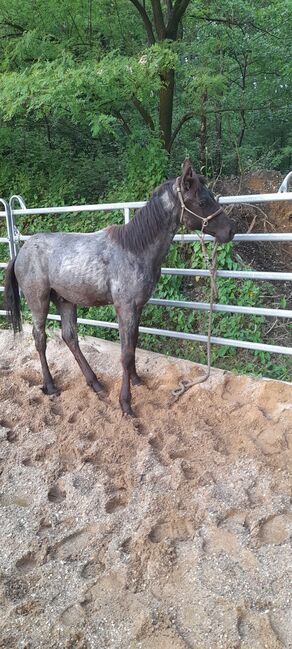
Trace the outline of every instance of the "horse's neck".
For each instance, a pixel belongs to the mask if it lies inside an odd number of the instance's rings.
[[[147,251],[147,255],[149,259],[151,264],[156,267],[161,266],[163,260],[166,256],[168,252],[174,237],[178,228],[178,224],[177,226],[161,231],[158,236],[154,243],[149,247]]]
[[[161,265],[163,260],[167,254],[174,237],[179,227],[179,208],[173,196],[167,192],[161,197],[165,213],[165,217],[163,220],[163,225],[155,240],[148,249],[148,254],[152,259],[152,263],[156,266]]]
[[[127,224],[119,226],[110,226],[108,230],[110,237],[124,248],[136,255],[142,255],[148,266],[157,268],[167,253],[173,238],[179,226],[179,206],[177,203],[175,195],[170,191],[168,187],[162,187],[159,194],[155,193],[145,207],[138,211],[132,221]]]

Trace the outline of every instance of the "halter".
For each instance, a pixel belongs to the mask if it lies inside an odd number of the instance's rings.
[[[181,188],[179,182],[180,177],[178,177],[175,184],[179,199],[181,207],[180,222],[181,224],[185,224],[184,223],[183,219],[184,211],[186,211],[193,215],[202,221],[201,233],[202,232],[203,232],[205,227],[207,226],[209,221],[211,221],[214,217],[218,216],[222,211],[223,213],[223,208],[221,207],[216,211],[210,215],[204,218],[188,208],[186,206],[183,199]]]

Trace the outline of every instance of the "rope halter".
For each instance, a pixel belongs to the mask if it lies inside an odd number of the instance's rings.
[[[180,183],[180,176],[176,180],[175,186],[177,191],[181,207],[180,222],[182,224],[184,224],[183,217],[185,211],[193,215],[202,221],[201,232],[203,232],[209,221],[210,221],[224,211],[221,206],[213,213],[206,217],[203,217],[186,207],[182,194]]]
[[[203,376],[193,380],[184,379],[180,381],[177,387],[172,392],[172,398],[170,402],[170,406],[174,403],[188,390],[192,387],[207,380],[209,378],[211,370],[211,339],[212,317],[214,307],[214,303],[217,298],[216,276],[217,272],[217,254],[218,242],[216,241],[214,245],[212,257],[210,259],[205,245],[204,236],[204,229],[207,225],[209,221],[224,211],[222,207],[207,217],[206,218],[202,217],[186,207],[182,195],[181,187],[179,182],[180,178],[176,178],[176,188],[181,206],[180,222],[183,224],[183,220],[184,210],[195,216],[202,221],[201,231],[199,237],[205,261],[210,273],[211,285],[210,305],[208,321],[207,352],[207,370]],[[215,198],[217,203],[219,196]]]

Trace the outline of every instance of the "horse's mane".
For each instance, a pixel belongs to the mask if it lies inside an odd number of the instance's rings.
[[[161,199],[161,190],[169,191],[169,186],[172,181],[168,181],[156,189],[147,204],[138,210],[131,221],[124,225],[114,225],[107,228],[112,239],[121,245],[121,247],[134,253],[141,253],[148,245],[152,244],[165,225],[165,208]]]

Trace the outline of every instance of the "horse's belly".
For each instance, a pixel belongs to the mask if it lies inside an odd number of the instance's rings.
[[[70,291],[65,288],[57,285],[52,287],[57,294],[65,300],[78,305],[86,307],[107,305],[112,303],[112,300],[110,296],[101,295],[96,291],[92,290],[84,291],[82,287],[79,291],[78,288]]]
[[[101,273],[96,273],[94,277],[91,273],[84,273],[81,268],[79,273],[76,268],[66,272],[63,266],[58,273],[54,273],[54,276],[50,278],[50,286],[60,297],[72,303],[84,306],[103,305],[112,303],[111,293],[109,289],[109,284],[105,276]]]

